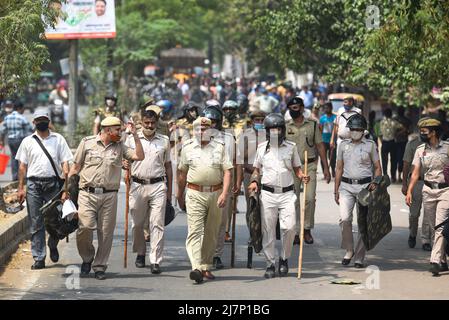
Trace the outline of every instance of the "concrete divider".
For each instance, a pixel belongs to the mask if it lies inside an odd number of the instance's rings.
[[[15,214],[10,218],[0,225],[0,266],[5,265],[11,256],[18,248],[19,244],[30,236],[29,231],[29,223],[26,208],[21,211]]]

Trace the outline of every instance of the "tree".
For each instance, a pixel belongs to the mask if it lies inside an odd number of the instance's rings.
[[[38,75],[41,70],[41,66],[48,60],[49,54],[46,46],[42,41],[45,25],[54,25],[56,21],[57,11],[53,9],[52,4],[56,1],[46,0],[35,1],[31,0],[20,1],[12,0],[0,0],[0,97],[9,95],[22,89],[32,81]]]

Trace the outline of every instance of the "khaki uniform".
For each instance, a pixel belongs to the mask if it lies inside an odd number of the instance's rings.
[[[348,139],[341,143],[337,153],[337,161],[343,161],[343,177],[350,179],[361,179],[373,177],[374,165],[379,159],[377,148],[373,140],[362,139],[360,143],[356,144]],[[360,234],[354,251],[354,243],[352,230],[353,212],[357,200],[357,196],[362,189],[366,188],[370,183],[360,184],[350,184],[342,181],[339,188],[340,214],[340,219],[339,223],[342,231],[342,248],[354,252],[355,263],[363,263],[365,256],[366,250]]]
[[[227,199],[225,207],[221,209],[222,215],[221,223],[218,235],[216,252],[214,257],[221,257],[223,253],[224,249],[225,239],[225,232],[227,231],[228,221],[232,218],[233,204],[232,198],[231,196]],[[225,132],[219,132],[221,133],[213,139],[219,141],[225,145],[225,152],[229,160],[234,159],[235,149],[235,141],[233,135],[229,133]],[[234,173],[231,176],[231,181],[235,180]]]
[[[301,167],[301,163],[295,143],[286,140],[278,147],[269,147],[267,142],[259,143],[254,163],[254,167],[260,169],[262,189],[261,194],[261,213],[263,241],[262,242],[263,250],[268,266],[275,264],[275,254],[276,226],[278,218],[280,222],[281,240],[282,244],[281,259],[286,260],[291,256],[291,252],[295,235],[295,227],[296,223],[295,210],[296,195],[293,189],[289,191],[283,192],[282,188],[293,187],[294,181],[292,173],[294,167]],[[264,190],[264,185],[274,189],[273,192]]]
[[[232,134],[236,137],[236,140],[239,137],[247,126],[247,119],[243,119],[237,118],[232,124],[232,126],[229,122],[225,117],[223,120],[223,125],[222,125],[224,130],[233,129],[233,132],[228,132]]]
[[[217,205],[217,200],[223,189],[212,192],[201,192],[188,188],[186,194],[186,202],[188,229],[188,233],[186,243],[187,252],[192,266],[192,270],[210,270],[212,265],[222,214]],[[202,186],[215,186],[223,183],[223,172],[233,168],[230,159],[226,156],[225,145],[217,140],[213,140],[205,146],[202,147],[196,139],[190,139],[183,146],[181,153],[181,157],[178,169],[187,173],[187,182]]]
[[[79,145],[74,158],[74,162],[81,165],[80,180],[79,185],[80,189],[78,202],[79,206],[79,228],[77,232],[77,243],[78,251],[84,262],[89,263],[93,261],[93,267],[94,271],[105,271],[107,267],[107,262],[110,254],[116,222],[117,198],[117,192],[120,187],[121,172],[122,164],[122,158],[130,160],[134,154],[133,150],[127,147],[122,143],[112,143],[107,146],[103,145],[99,135],[84,138]],[[88,188],[100,188],[113,192],[101,193],[91,193],[83,189]],[[96,253],[92,243],[94,230],[97,230],[98,248]]]
[[[410,236],[415,237],[417,236],[419,219],[421,211],[422,203],[422,194],[424,183],[421,176],[420,180],[418,181],[413,190],[413,201],[410,207],[409,222]],[[422,244],[429,244],[433,243],[434,229],[430,227],[428,216],[424,215],[422,221],[421,234],[421,238]],[[416,150],[422,143],[418,137],[408,142],[406,146],[403,158],[403,161],[405,161],[412,165],[413,160]],[[409,177],[404,177],[405,179],[409,179]],[[412,167],[409,171],[412,172]]]
[[[304,153],[307,149],[308,153],[308,174],[310,177],[310,182],[308,182],[305,206],[305,220],[303,228],[307,230],[313,229],[314,225],[314,221],[316,200],[317,173],[318,161],[318,154],[316,146],[322,142],[322,136],[316,121],[308,119],[305,119],[303,123],[300,125],[295,124],[293,119],[289,121],[286,126],[286,139],[295,142],[302,163],[305,163]],[[295,175],[295,186],[297,198],[297,201],[295,205],[296,209],[297,232],[299,235],[300,225],[300,190],[301,182]]]
[[[426,184],[445,184],[443,172],[444,167],[449,164],[449,142],[445,141],[440,141],[439,145],[435,149],[426,144],[420,145],[417,149],[414,156],[413,165],[415,166],[419,165],[422,169],[424,177],[423,197],[424,215],[428,217],[430,226],[433,230],[436,224],[437,225],[449,218],[449,187],[443,188],[433,186],[433,189]],[[433,263],[446,263],[446,257],[445,248],[446,242],[442,234],[443,226],[435,230],[434,240],[430,262]]]
[[[131,169],[132,182],[130,192],[130,213],[133,220],[132,228],[133,236],[133,251],[140,255],[146,255],[146,244],[144,234],[144,226],[148,225],[150,237],[150,254],[149,256],[151,264],[160,264],[163,257],[162,253],[164,244],[163,240],[165,221],[165,212],[167,197],[167,187],[165,179],[161,181],[151,184],[143,184],[136,182],[134,178],[148,182],[152,179],[166,177],[165,164],[170,162],[170,149],[168,137],[157,133],[151,140],[145,137],[142,132],[139,132],[139,137],[141,141],[145,155],[145,161],[141,161],[133,162]],[[127,139],[127,145],[132,148],[135,148],[134,138]]]

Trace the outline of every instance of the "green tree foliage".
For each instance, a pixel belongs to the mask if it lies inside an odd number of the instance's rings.
[[[38,75],[41,70],[41,66],[47,61],[49,56],[47,48],[42,39],[46,23],[52,25],[56,20],[56,13],[51,7],[51,3],[55,1],[45,0],[36,1],[32,0],[17,1],[15,0],[0,0],[0,96],[5,96],[22,89],[33,79]]]

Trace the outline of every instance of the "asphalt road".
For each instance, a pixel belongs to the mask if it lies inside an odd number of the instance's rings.
[[[98,281],[92,276],[80,279],[77,275],[81,261],[76,249],[75,236],[71,235],[69,243],[60,243],[60,261],[54,265],[47,257],[47,269],[38,271],[29,270],[30,264],[22,265],[22,272],[27,281],[17,281],[0,291],[0,299],[99,299],[112,300],[116,299],[147,300],[162,299],[172,300],[195,299],[237,299],[242,300],[263,299],[449,299],[447,287],[448,273],[442,273],[440,277],[432,277],[428,270],[430,253],[422,250],[419,240],[415,249],[408,248],[408,211],[398,184],[388,188],[391,194],[393,230],[377,247],[368,253],[366,261],[369,266],[365,271],[340,265],[344,252],[340,247],[340,230],[338,224],[338,207],[333,201],[332,186],[321,181],[318,185],[316,219],[314,232],[315,244],[305,246],[302,280],[297,280],[298,246],[294,246],[293,255],[289,261],[290,272],[288,277],[267,280],[263,278],[265,263],[263,256],[254,255],[253,269],[246,269],[246,243],[248,236],[244,213],[237,214],[237,229],[236,267],[230,268],[230,245],[226,246],[224,260],[226,268],[215,272],[217,279],[197,285],[188,278],[190,266],[185,248],[185,241],[187,233],[186,214],[180,213],[166,229],[165,248],[165,258],[162,264],[163,274],[152,275],[149,268],[137,269],[134,265],[135,256],[132,252],[130,240],[128,251],[128,268],[123,268],[124,226],[124,214],[125,196],[123,186],[119,196],[118,218],[106,281]],[[350,279],[361,283],[356,285],[331,284],[331,280]],[[239,198],[239,211],[244,212],[244,198]],[[7,283],[10,279],[0,276],[0,283]]]

